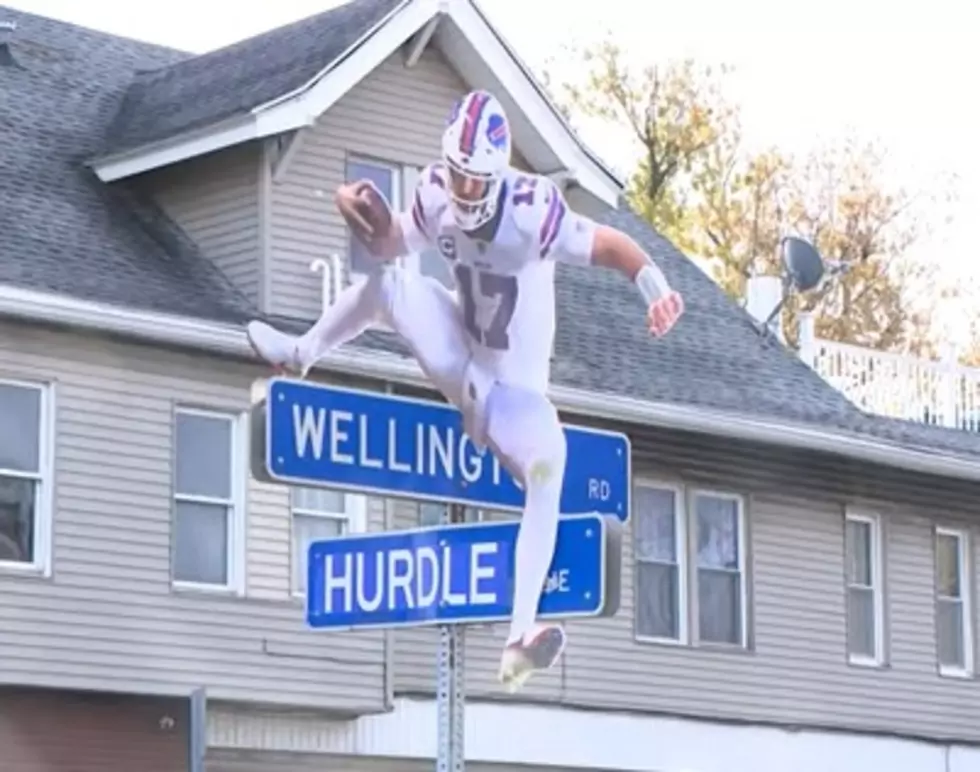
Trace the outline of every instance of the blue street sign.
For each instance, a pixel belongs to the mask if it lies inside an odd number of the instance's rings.
[[[365,628],[494,622],[509,619],[512,609],[514,552],[519,524],[515,522],[463,524],[328,539],[312,543],[308,552],[307,621],[312,628]],[[621,525],[615,517],[592,514],[561,518],[556,550],[539,606],[540,618],[564,618],[613,615],[619,607],[621,562]]]
[[[525,495],[491,451],[479,452],[464,432],[459,411],[445,404],[286,379],[271,380],[266,401],[253,408],[252,475],[266,481],[297,485],[326,486],[363,493],[447,502],[499,510],[519,511],[523,508]],[[603,512],[627,521],[630,510],[630,442],[624,434],[566,425],[567,461],[561,505],[563,514]]]

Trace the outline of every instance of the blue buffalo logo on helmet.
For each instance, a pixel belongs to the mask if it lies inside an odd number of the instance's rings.
[[[508,126],[503,116],[497,113],[490,115],[487,121],[487,126],[486,135],[489,142],[496,148],[501,149],[506,147],[508,139]]]

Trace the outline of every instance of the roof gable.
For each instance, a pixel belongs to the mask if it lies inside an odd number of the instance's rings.
[[[199,57],[195,57],[156,71],[140,74],[130,88],[104,147],[92,164],[102,181],[112,181],[254,139],[307,127],[415,35],[434,36],[450,61],[468,82],[490,88],[500,97],[511,118],[516,143],[528,159],[549,173],[564,173],[598,201],[614,206],[623,185],[581,141],[524,66],[472,0],[354,0],[346,5]]]

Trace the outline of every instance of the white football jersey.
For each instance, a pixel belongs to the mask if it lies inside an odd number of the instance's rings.
[[[469,235],[458,229],[448,204],[449,175],[444,165],[437,163],[423,169],[410,208],[399,216],[407,248],[412,252],[422,252],[434,246],[449,264],[454,275],[458,299],[474,362],[488,375],[501,382],[545,392],[550,380],[550,361],[555,329],[555,261],[584,265],[591,262],[596,223],[570,210],[559,188],[548,178],[510,168],[503,181],[497,211],[492,221]]]

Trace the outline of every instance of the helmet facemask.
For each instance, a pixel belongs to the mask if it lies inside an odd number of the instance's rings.
[[[450,175],[450,185],[449,196],[452,212],[457,225],[464,231],[473,231],[493,219],[496,212],[501,182],[500,175],[477,175],[471,170],[464,170],[457,167],[450,159],[446,159]]]

